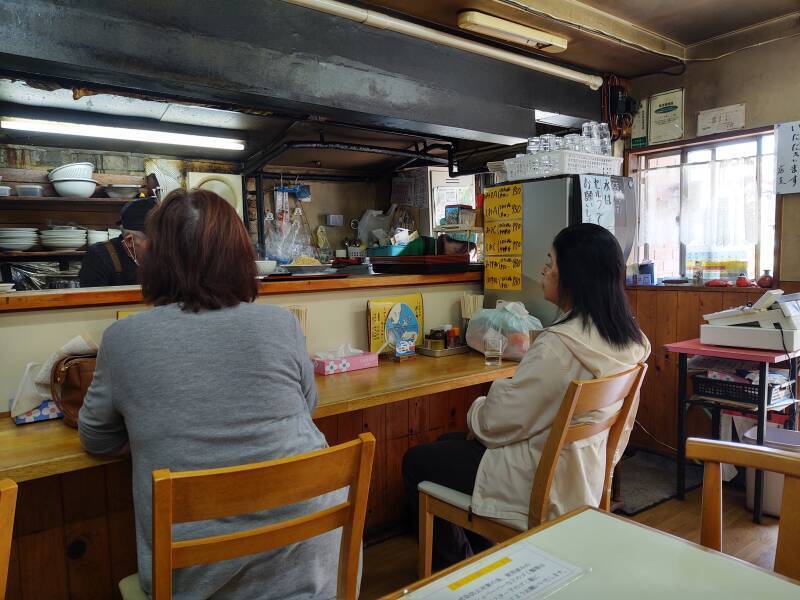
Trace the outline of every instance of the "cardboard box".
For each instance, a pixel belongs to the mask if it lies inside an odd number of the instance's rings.
[[[323,375],[330,375],[369,368],[378,367],[378,353],[369,352],[368,353],[358,354],[330,359],[313,359],[314,369],[315,373]]]

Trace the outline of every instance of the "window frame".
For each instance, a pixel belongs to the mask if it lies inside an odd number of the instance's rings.
[[[761,127],[700,137],[661,144],[640,149],[626,149],[624,153],[624,171],[626,176],[634,177],[638,172],[649,169],[647,165],[650,159],[666,157],[679,154],[681,167],[687,164],[707,164],[702,162],[696,163],[687,163],[689,151],[710,149],[712,153],[711,161],[716,160],[716,147],[738,143],[752,139],[757,142],[756,158],[758,162],[756,173],[757,195],[761,202],[762,181],[760,164],[763,146],[763,136],[774,133],[774,126]],[[759,234],[754,251],[755,270],[757,278],[761,265],[761,234],[762,230],[761,211],[759,209],[757,226]],[[679,241],[680,276],[687,277],[686,268],[686,245]],[[777,242],[780,224],[780,210],[777,195],[775,201],[775,237]],[[773,250],[773,276],[777,272],[779,261],[779,243],[775,243]],[[637,236],[641,217],[641,210],[637,216]],[[638,260],[647,259],[647,248],[645,248],[645,257],[637,257]],[[683,185],[681,168],[681,189]]]

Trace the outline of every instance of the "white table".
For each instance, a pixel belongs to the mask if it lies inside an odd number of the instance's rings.
[[[682,600],[745,599],[800,600],[800,587],[797,583],[734,558],[617,516],[587,507],[525,533],[472,559],[391,595],[385,598],[420,597],[446,583],[461,581],[459,592],[465,594],[490,579],[490,575],[474,577],[470,583],[463,583],[486,565],[494,565],[528,545],[553,557],[582,569],[583,573],[560,589],[547,596],[548,600],[609,599]],[[450,591],[427,596],[431,598],[451,598],[454,594]]]

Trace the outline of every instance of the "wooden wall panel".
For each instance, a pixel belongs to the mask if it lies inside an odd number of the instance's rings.
[[[63,525],[31,533],[17,538],[18,548],[20,587],[23,599],[64,600],[69,599],[67,572],[64,554],[65,541]],[[54,498],[60,501],[60,494]]]
[[[406,515],[407,503],[402,475],[402,464],[403,456],[410,446],[411,437],[407,436],[387,440],[385,499],[386,509],[384,516],[387,522],[402,522]]]
[[[62,495],[62,502],[64,509],[64,524],[66,560],[70,598],[91,599],[103,600],[112,596],[111,572],[107,515],[105,472],[103,467],[97,467],[61,475]]]
[[[105,465],[106,498],[110,561],[111,567],[112,596],[115,600],[121,598],[117,585],[120,580],[136,572],[138,568],[136,548],[135,519],[132,496],[132,464],[128,461]]]
[[[409,412],[409,400],[401,401],[385,405],[386,417],[386,439],[391,440],[399,438],[405,438],[411,435]]]
[[[22,594],[20,582],[18,551],[18,545],[16,540],[12,540],[10,555],[9,567],[5,593],[6,593],[5,600],[22,600]],[[0,598],[2,595],[2,590],[0,590]]]
[[[640,423],[641,427],[635,427],[631,437],[632,444],[650,447],[652,442],[642,429],[644,428],[651,433],[658,430],[659,424],[656,412],[654,392],[658,375],[655,368],[656,338],[657,302],[657,292],[649,291],[638,291],[636,295],[637,299],[637,317],[641,330],[651,343],[652,350],[647,362],[648,370],[642,386],[639,409],[636,420]]]
[[[325,437],[329,446],[333,446],[339,443],[338,439],[338,418],[335,414],[331,416],[320,418],[314,420],[316,425],[320,431]]]

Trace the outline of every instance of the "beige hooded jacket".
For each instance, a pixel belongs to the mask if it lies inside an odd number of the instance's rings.
[[[546,440],[570,382],[614,375],[629,369],[649,356],[651,346],[645,337],[644,345],[632,344],[623,348],[615,348],[603,339],[592,324],[584,330],[581,319],[577,318],[550,327],[539,335],[520,363],[513,378],[494,381],[487,396],[478,398],[469,410],[467,418],[468,427],[487,448],[479,467],[473,492],[472,509],[476,514],[502,519],[521,530],[527,529],[528,511],[533,478]],[[583,505],[599,506],[603,486],[607,431],[565,446],[560,456],[551,490],[548,518],[554,518]],[[607,411],[618,409],[618,404],[607,409],[581,416],[582,423],[607,419]],[[621,439],[624,448],[630,434],[629,428]]]

